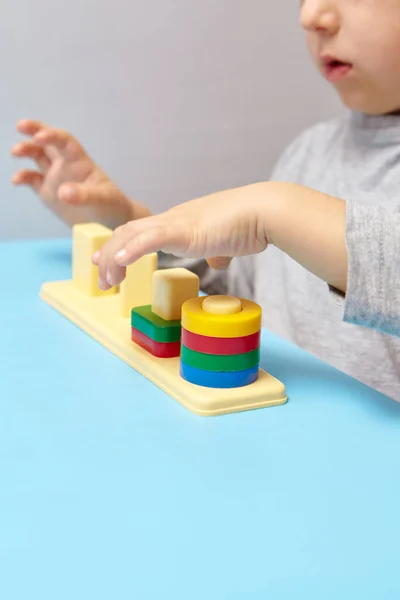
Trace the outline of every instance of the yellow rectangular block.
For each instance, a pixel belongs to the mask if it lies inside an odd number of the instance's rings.
[[[153,277],[152,312],[165,320],[177,320],[181,319],[181,313],[182,305],[185,301],[198,296],[199,292],[199,276],[184,268],[173,268],[157,271]]]
[[[83,224],[78,224],[73,227],[73,240],[72,263],[73,283],[75,287],[85,294],[92,296],[100,296],[116,294],[117,288],[114,287],[107,291],[101,290],[98,285],[98,267],[92,263],[92,255],[104,245],[112,235],[112,230],[100,224],[94,223],[87,223]]]
[[[130,317],[132,308],[145,305],[150,305],[152,297],[152,287],[153,275],[158,267],[158,257],[157,253],[152,253],[142,257],[134,263],[128,266],[126,270],[126,276],[124,280],[120,285],[120,315],[123,317]]]

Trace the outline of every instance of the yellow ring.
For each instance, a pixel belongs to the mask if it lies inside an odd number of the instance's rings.
[[[202,310],[202,304],[205,297],[197,297],[186,301],[182,307],[182,327],[188,331],[200,335],[217,338],[236,338],[254,334],[261,330],[261,320],[262,310],[259,305],[251,301],[240,298],[242,306],[242,310],[238,313],[226,315],[222,314],[211,314]]]

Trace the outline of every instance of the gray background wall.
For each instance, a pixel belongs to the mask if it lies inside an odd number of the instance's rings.
[[[83,143],[96,160],[129,194],[146,202],[156,211],[208,192],[268,178],[272,166],[282,149],[300,130],[317,120],[337,114],[340,108],[335,95],[315,71],[308,57],[298,21],[298,2],[290,0],[82,0],[14,0],[1,10],[0,25],[0,152],[0,238],[68,235],[68,229],[42,207],[35,195],[25,188],[13,189],[9,179],[19,163],[8,155],[11,145],[20,138],[15,132],[15,122],[22,117],[36,118],[72,131]]]

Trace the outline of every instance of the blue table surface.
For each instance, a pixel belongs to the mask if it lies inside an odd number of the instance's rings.
[[[44,303],[37,294],[43,281],[71,278],[70,240],[0,243],[2,269],[0,358],[0,598],[6,600],[172,599],[176,600],[297,599],[399,599],[400,493],[400,405],[360,384],[268,332],[263,332],[262,367],[286,383],[290,401],[285,406],[207,419],[193,415]]]

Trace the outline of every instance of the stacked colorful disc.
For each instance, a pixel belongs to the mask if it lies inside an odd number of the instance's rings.
[[[256,381],[258,377],[260,356],[261,307],[254,302],[229,296],[209,296],[205,298],[199,297],[188,300],[182,305],[182,325],[180,375],[188,382],[202,386],[217,388],[232,388],[246,386]]]

